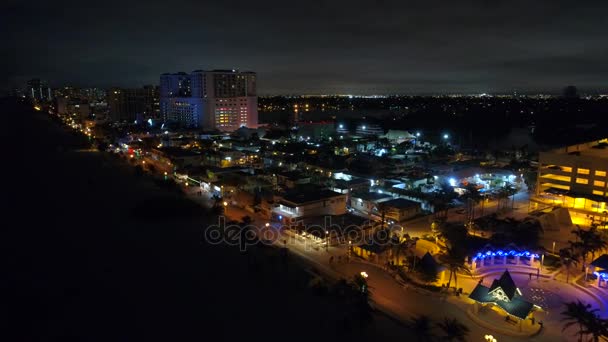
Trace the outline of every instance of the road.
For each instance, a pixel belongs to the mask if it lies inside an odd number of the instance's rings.
[[[499,341],[567,341],[569,337],[563,337],[556,324],[550,332],[546,329],[538,336],[531,338],[522,338],[509,336],[491,331],[473,322],[466,313],[469,304],[455,297],[449,297],[432,294],[412,287],[406,288],[380,267],[348,257],[348,246],[331,246],[326,251],[324,243],[280,231],[277,240],[277,245],[287,247],[294,253],[305,260],[319,270],[332,278],[349,278],[364,271],[369,275],[368,281],[371,289],[371,299],[376,308],[403,322],[414,316],[421,315],[427,315],[437,322],[447,316],[456,318],[470,328],[470,341],[483,341],[485,334],[491,334]],[[430,233],[430,226],[429,217],[422,217],[405,224],[405,231],[414,236]],[[263,218],[239,208],[228,206],[226,210],[226,215],[237,220],[246,215],[252,217],[254,223],[259,227],[264,227],[266,222]],[[467,291],[471,291],[476,280],[465,280],[467,276],[461,275],[463,286],[467,286]],[[267,229],[278,229],[272,225]],[[336,261],[338,256],[341,256],[340,262]],[[333,255],[333,262],[329,261]],[[458,215],[454,213],[452,217]]]
[[[297,235],[289,231],[283,231],[275,224],[270,224],[266,227],[268,220],[254,213],[228,204],[225,208],[225,215],[227,219],[241,221],[244,216],[250,216],[259,236],[272,236],[272,240],[277,246],[286,247],[309,264],[328,276],[335,278],[343,277],[350,278],[364,270],[369,276],[368,280],[371,290],[371,299],[376,308],[403,322],[414,316],[421,315],[427,315],[436,321],[449,317],[456,318],[470,328],[470,341],[482,341],[484,336],[489,333],[493,335],[500,341],[541,341],[550,339],[556,341],[564,340],[561,335],[548,332],[534,338],[516,338],[489,331],[473,322],[466,314],[467,304],[453,297],[449,297],[432,294],[413,288],[405,288],[386,272],[377,266],[361,262],[349,257],[348,246],[336,246],[326,247],[323,240],[308,238]],[[404,232],[417,237],[431,233],[432,216],[424,216],[404,223]],[[210,197],[204,192],[200,195],[197,187],[189,187],[185,189],[190,197],[203,204],[209,205]],[[527,212],[527,204],[523,205],[526,194],[519,193],[516,197],[516,212],[523,209]],[[450,221],[464,220],[464,215],[457,213],[458,209],[451,209],[448,216]],[[496,211],[497,200],[485,204],[484,210],[486,214]],[[479,205],[476,212],[480,212]]]

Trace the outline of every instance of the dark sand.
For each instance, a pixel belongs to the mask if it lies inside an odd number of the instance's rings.
[[[292,264],[286,270],[271,256],[261,253],[258,259],[260,267],[252,268],[248,259],[232,247],[200,244],[201,229],[213,219],[206,213],[184,213],[183,217],[164,219],[156,212],[147,219],[146,206],[156,207],[165,201],[177,200],[177,195],[166,193],[147,180],[134,177],[131,168],[98,152],[83,152],[79,137],[49,119],[47,115],[3,99],[0,108],[3,117],[2,140],[6,153],[2,164],[4,183],[8,185],[3,206],[3,250],[5,254],[2,287],[7,298],[3,321],[8,323],[13,341],[133,341],[258,340],[397,340],[406,337],[402,328],[378,314],[367,328],[344,324],[345,308],[336,299],[314,295],[307,287],[307,274]]]

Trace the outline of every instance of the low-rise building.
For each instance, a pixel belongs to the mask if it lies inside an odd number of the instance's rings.
[[[351,208],[356,210],[364,214],[369,215],[379,215],[379,211],[378,204],[382,202],[386,201],[392,198],[391,195],[375,192],[362,192],[364,193],[351,194],[350,204]]]
[[[161,148],[156,148],[151,150],[150,154],[153,159],[170,164],[174,165],[179,168],[187,167],[200,166],[202,160],[202,156],[200,153],[176,147],[165,147]]]
[[[346,196],[330,190],[326,190],[314,191],[310,190],[308,191],[293,191],[282,195],[278,202],[279,204],[273,211],[273,218],[285,224],[289,224],[297,221],[302,218],[311,216],[332,215],[342,215],[346,213]]]
[[[276,172],[277,184],[290,189],[295,187],[298,185],[306,184],[310,183],[311,179],[310,177],[305,175],[300,172],[296,171],[286,171],[282,172]]]
[[[384,211],[385,209],[385,217],[394,221],[399,222],[409,219],[417,215],[421,212],[421,207],[420,203],[419,203],[402,198],[397,198],[395,199],[389,200],[381,203]]]

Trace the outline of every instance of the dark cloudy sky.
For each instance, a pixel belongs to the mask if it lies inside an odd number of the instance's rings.
[[[405,93],[554,91],[572,83],[583,90],[608,90],[608,1],[515,0],[471,1],[462,0],[374,1],[238,1],[122,0],[74,1],[4,0],[0,6],[2,36],[0,68],[2,87],[21,84],[28,78],[36,76],[49,80],[52,85],[71,84],[86,86],[135,86],[158,82],[159,73],[214,68],[234,68],[258,71],[260,92],[264,94],[312,93],[354,93],[358,94]]]

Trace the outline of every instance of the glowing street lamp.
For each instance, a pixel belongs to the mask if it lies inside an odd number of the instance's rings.
[[[270,223],[265,223],[265,227],[268,228],[270,225]]]
[[[443,137],[446,141],[449,137],[449,135],[448,134],[444,134]]]
[[[361,271],[363,272],[360,272],[360,274],[363,278],[367,279],[369,276],[365,271]]]
[[[228,202],[224,201],[223,204],[226,208],[227,204],[228,206]]]

